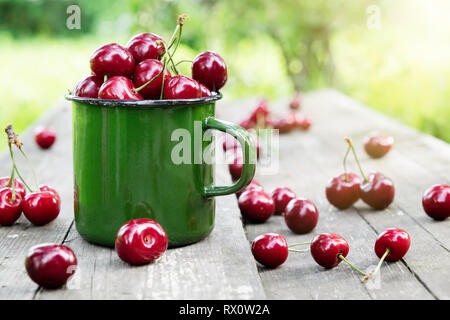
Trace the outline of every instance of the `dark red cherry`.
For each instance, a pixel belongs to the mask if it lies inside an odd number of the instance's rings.
[[[47,224],[54,220],[59,215],[60,209],[60,197],[53,188],[42,186],[40,191],[27,194],[22,202],[22,207],[25,217],[33,224],[38,226]]]
[[[367,177],[367,181],[363,180],[360,184],[360,196],[363,201],[367,204],[373,208],[377,210],[382,210],[386,208],[393,202],[395,194],[395,190],[393,182],[388,178],[377,172],[378,173],[370,173]]]
[[[132,75],[134,69],[135,63],[133,56],[126,48],[120,45],[115,43],[110,43],[102,46],[95,50],[90,59],[90,63],[91,69],[97,77],[103,77],[105,74],[109,77],[120,75],[118,76],[128,76]]]
[[[269,219],[273,215],[275,208],[275,206],[272,198],[263,191],[252,190],[248,190],[241,194],[238,201],[241,212],[244,217],[252,221],[257,222],[263,222]]]
[[[423,196],[422,201],[423,207],[427,215],[436,220],[443,220],[450,217],[450,186],[443,184],[435,185],[426,190]]]
[[[58,288],[64,285],[70,277],[75,273],[77,265],[77,259],[73,251],[68,246],[53,244],[41,244],[31,248],[26,256],[25,263],[26,270],[30,278],[39,285],[46,288]]]
[[[41,149],[47,149],[51,147],[54,143],[56,139],[56,134],[53,130],[46,128],[38,128],[35,134],[35,141]]]
[[[318,221],[319,215],[318,209],[312,201],[305,199],[292,199],[287,205],[285,209],[284,216],[285,221],[290,230],[298,234],[302,234],[311,232],[316,226]]]
[[[142,33],[136,35],[128,41],[126,47],[133,56],[136,64],[138,64],[143,61],[147,59],[159,59],[164,52],[164,45],[162,44],[163,40],[160,36],[152,33]]]
[[[133,89],[135,89],[133,84],[131,80],[125,77],[121,76],[116,76],[111,78],[104,82],[100,89],[98,98],[102,99],[106,99],[133,100],[143,100],[142,96],[138,93],[134,93]]]
[[[152,82],[142,88],[139,92],[145,99],[159,99],[161,94],[163,75],[162,77],[163,64],[159,60],[153,59],[146,59],[138,64],[135,69],[133,79],[135,87],[138,88],[142,86],[146,83],[152,80]],[[165,82],[170,80],[171,75],[168,69],[166,69]]]
[[[201,91],[201,97],[206,97],[211,96],[211,91],[204,85],[200,83],[199,84]]]
[[[279,266],[285,262],[288,257],[288,246],[286,240],[282,235],[275,233],[265,233],[267,234],[260,235],[253,240],[251,248],[253,256],[258,262],[267,267],[271,268],[275,268]]]
[[[384,133],[372,133],[364,138],[364,147],[367,154],[373,158],[381,158],[390,151],[394,143],[393,137]]]
[[[208,51],[198,54],[193,61],[192,66],[192,78],[203,84],[208,87],[212,91],[219,91],[225,84],[227,80],[227,67],[223,59],[215,52]]]
[[[289,108],[292,110],[296,110],[300,109],[301,105],[301,96],[298,92],[292,99],[289,104]]]
[[[26,194],[26,190],[24,185],[23,184],[23,183],[16,179],[14,179],[15,185],[15,192],[21,195],[22,199],[24,198]],[[4,177],[0,178],[0,189],[5,187],[9,187],[10,177]]]
[[[166,233],[162,226],[154,220],[148,219],[136,219],[128,222],[120,228],[117,234],[115,242],[115,249],[118,255],[123,261],[133,265],[140,265],[149,263],[157,259],[163,255],[168,246],[168,238]]]
[[[239,198],[240,195],[246,191],[250,190],[263,191],[263,188],[260,183],[255,180],[252,180],[249,185],[240,191],[236,192],[236,196]]]
[[[388,249],[390,251],[385,258],[386,261],[394,262],[402,259],[409,249],[410,245],[410,239],[409,234],[405,231],[401,229],[395,228],[390,228],[379,234],[375,244],[375,252],[377,256],[381,259]]]
[[[296,195],[290,188],[286,187],[277,187],[279,188],[275,188],[271,193],[271,196],[274,201],[275,207],[275,214],[281,214],[284,212],[287,205],[290,201],[296,198]]]
[[[349,251],[349,246],[346,240],[342,237],[336,234],[325,233],[317,235],[311,242],[310,251],[312,256],[317,263],[321,266],[327,268],[332,268],[338,265],[342,260],[339,256],[346,257]]]
[[[340,175],[331,179],[328,183],[326,187],[326,196],[329,202],[338,209],[343,210],[351,207],[354,203],[358,201],[360,197],[359,190],[361,180],[359,176],[353,173],[344,174],[344,173]]]
[[[11,226],[19,218],[22,212],[21,204],[22,202],[22,196],[18,193],[15,194],[15,201],[13,201],[13,195],[11,187],[5,187],[0,189],[0,225],[7,226]]]
[[[80,97],[93,98],[98,98],[98,92],[102,84],[104,79],[100,77],[94,76],[88,76],[78,82],[75,86],[73,90],[73,95]]]
[[[164,99],[187,99],[200,98],[202,93],[198,82],[186,76],[182,75],[175,75],[170,80],[165,82],[164,87]]]

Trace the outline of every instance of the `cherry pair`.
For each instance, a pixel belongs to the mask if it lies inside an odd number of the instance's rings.
[[[192,78],[179,74],[173,57],[180,41],[182,29],[186,16],[182,15],[178,19],[176,28],[168,44],[158,35],[151,33],[141,33],[131,38],[125,47],[115,43],[103,45],[92,54],[90,64],[93,75],[85,78],[78,82],[73,91],[74,95],[82,97],[106,99],[137,100],[149,99],[153,100],[160,99],[190,99],[210,96],[212,91],[217,91],[223,87],[227,80],[227,68],[225,63],[219,55],[211,51],[207,51],[200,54],[192,61]],[[170,62],[175,76],[167,69]],[[179,63],[188,61],[183,59]]]
[[[364,174],[352,142],[350,138],[344,138],[348,144],[348,148],[344,160],[344,167],[345,173],[331,179],[328,183],[326,189],[326,195],[329,202],[336,207],[341,210],[348,208],[361,198],[368,205],[377,210],[381,210],[386,208],[394,201],[395,189],[392,180],[386,177],[379,172],[371,173],[367,176]],[[352,151],[362,176],[362,180],[356,174],[348,173],[346,165],[347,156]]]
[[[44,225],[54,220],[58,215],[60,211],[60,198],[57,192],[51,187],[42,185],[37,187],[34,191],[24,182],[16,165],[12,147],[13,143],[20,151],[24,157],[28,160],[22,148],[23,144],[19,141],[18,136],[13,130],[12,125],[8,125],[5,130],[8,136],[8,143],[12,164],[12,170],[10,178],[0,178],[0,225],[12,225],[20,216],[22,211],[27,219],[35,225]],[[22,179],[22,183],[15,179],[16,173]],[[26,194],[26,188],[32,193]],[[35,176],[33,168],[30,164],[34,176]]]

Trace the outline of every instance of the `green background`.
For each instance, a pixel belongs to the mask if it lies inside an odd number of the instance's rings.
[[[19,132],[54,103],[82,77],[89,74],[89,57],[96,47],[109,42],[125,43],[134,33],[153,32],[167,38],[172,34],[178,13],[187,13],[190,17],[185,24],[182,47],[177,51],[177,58],[192,59],[200,51],[211,50],[219,52],[227,62],[229,69],[229,81],[223,91],[225,99],[258,96],[274,99],[290,95],[297,91],[306,91],[326,87],[334,87],[370,106],[421,130],[450,142],[450,40],[450,2],[446,0],[423,1],[419,0],[278,0],[206,0],[162,1],[136,0],[94,1],[36,0],[32,1],[0,0],[0,121],[5,125],[12,121]],[[81,30],[68,30],[66,26],[66,9],[71,4],[78,4],[81,10]],[[376,4],[380,14],[380,29],[371,29],[366,25],[372,14],[367,9]],[[186,64],[183,68],[184,74],[191,75]]]

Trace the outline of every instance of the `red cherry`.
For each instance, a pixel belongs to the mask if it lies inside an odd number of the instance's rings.
[[[104,78],[103,80],[101,77],[93,76],[88,76],[78,82],[75,86],[73,90],[73,94],[76,96],[80,97],[93,98],[98,98],[98,92],[100,88],[103,83]]]
[[[115,249],[120,259],[130,264],[135,265],[147,264],[157,259],[163,255],[168,246],[168,238],[166,233],[162,226],[154,220],[148,219],[136,219],[128,222],[120,228],[117,234],[115,242]]]
[[[134,93],[133,89],[135,89],[133,84],[131,80],[125,77],[121,76],[116,76],[111,78],[104,82],[100,89],[98,98],[102,99],[106,99],[135,100],[143,100],[142,96],[138,93]]]
[[[13,196],[11,187],[0,188],[0,225],[7,226],[14,224],[20,216],[22,212],[21,204],[22,202],[22,196],[18,193],[14,194],[16,195],[15,201],[12,201]]]
[[[43,149],[47,149],[51,147],[54,143],[56,139],[56,134],[53,130],[46,128],[40,128],[36,131],[35,136],[35,140],[39,147]]]
[[[190,78],[183,75],[177,75],[172,77],[172,78],[165,82],[164,87],[164,99],[187,99],[200,98],[202,93],[198,82]]]
[[[153,79],[153,81],[140,90],[139,93],[146,99],[159,99],[161,92],[163,76],[162,77],[163,64],[159,60],[153,59],[146,59],[138,64],[135,69],[133,79],[134,79],[134,83],[137,88],[142,86],[146,83]],[[165,81],[169,81],[171,75],[168,69],[166,69]]]
[[[342,260],[339,256],[346,257],[349,251],[349,246],[346,240],[342,237],[336,234],[325,233],[317,235],[311,242],[310,251],[312,256],[317,263],[323,267],[328,268],[332,268],[338,265]]]
[[[279,119],[270,120],[269,123],[274,129],[278,129],[280,133],[285,133],[289,132],[295,128],[296,124],[295,120],[296,119],[291,116],[290,116]]]
[[[423,196],[422,201],[423,207],[427,215],[436,220],[443,220],[450,217],[450,186],[442,184],[440,185],[435,185],[426,190]]]
[[[238,198],[239,198],[241,194],[245,192],[246,191],[250,190],[263,191],[263,188],[260,183],[259,184],[256,180],[252,180],[249,185],[240,191],[236,192],[237,199]]]
[[[374,158],[380,158],[389,152],[393,145],[394,141],[393,137],[383,133],[372,133],[364,138],[364,148],[368,155]]]
[[[227,67],[223,59],[215,52],[208,51],[198,54],[193,61],[192,66],[192,78],[208,87],[212,91],[219,91],[225,84],[227,80]]]
[[[410,245],[410,239],[409,234],[405,231],[401,229],[395,228],[390,228],[379,234],[375,244],[375,252],[377,256],[381,259],[385,254],[388,249],[390,251],[385,258],[386,261],[394,262],[402,259],[409,249]]]
[[[286,240],[282,235],[275,233],[265,233],[267,234],[260,235],[253,240],[251,248],[253,256],[258,262],[267,267],[271,268],[275,268],[279,266],[285,262],[288,256],[288,246]]]
[[[377,210],[382,210],[386,208],[393,202],[395,194],[395,190],[393,182],[388,178],[377,172],[378,173],[371,173],[367,176],[367,180],[363,180],[360,184],[360,196],[363,201],[367,204],[373,208]]]
[[[252,190],[248,190],[241,194],[238,201],[241,212],[244,217],[252,221],[257,222],[263,222],[269,219],[273,215],[275,208],[275,206],[272,198],[268,195],[262,191]]]
[[[326,196],[329,202],[338,209],[343,210],[351,207],[354,203],[358,201],[360,197],[359,192],[359,188],[361,181],[360,177],[354,173],[350,173],[346,174],[345,173],[331,179],[328,183],[326,187]]]
[[[29,251],[26,257],[25,264],[26,270],[30,278],[39,285],[46,288],[58,288],[66,284],[69,277],[75,273],[77,265],[77,259],[73,251],[68,246],[53,244],[42,244],[32,247]]]
[[[159,59],[164,52],[164,45],[162,44],[163,40],[160,36],[152,33],[142,33],[136,35],[130,39],[126,45],[126,49],[127,48],[134,58],[136,65],[143,61],[147,59]],[[159,40],[162,43],[158,43]]]
[[[201,91],[201,97],[206,97],[211,96],[211,91],[204,85],[200,83],[199,84]]]
[[[59,202],[60,201],[60,197],[57,191],[53,188],[49,186],[44,185],[40,185],[39,188],[39,190],[43,192],[46,191],[54,194],[56,198],[57,198]]]
[[[52,188],[45,186],[41,186],[39,192],[34,192],[26,195],[22,203],[22,208],[25,216],[29,221],[35,225],[39,226],[47,224],[55,219],[59,215],[60,209],[60,198],[58,194]]]
[[[275,188],[271,193],[271,196],[274,201],[275,205],[275,214],[281,214],[284,212],[287,205],[290,201],[296,198],[296,195],[290,188],[286,187],[277,187],[279,188]]]
[[[312,201],[305,199],[292,199],[287,205],[284,214],[284,218],[287,225],[291,231],[298,234],[302,234],[311,232],[317,224],[319,216],[319,213],[316,206]]]
[[[90,59],[90,63],[91,69],[94,72],[95,76],[102,77],[106,75],[110,77],[119,75],[122,76],[128,76],[132,75],[134,69],[135,63],[133,56],[127,49],[120,45],[115,43],[111,43],[102,46],[95,50]]]
[[[296,94],[292,99],[290,102],[289,107],[289,108],[293,110],[296,110],[300,109],[301,103],[301,96],[300,94]]]
[[[16,193],[21,195],[22,199],[24,198],[26,194],[26,190],[24,185],[23,184],[23,183],[16,179],[14,179],[15,185],[15,191]],[[0,189],[6,187],[8,187],[10,179],[10,177],[3,177],[1,178],[0,179]]]

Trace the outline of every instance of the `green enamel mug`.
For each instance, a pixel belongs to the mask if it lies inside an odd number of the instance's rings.
[[[168,235],[170,247],[194,243],[208,236],[214,227],[215,207],[214,197],[231,194],[241,190],[252,180],[255,172],[255,162],[251,159],[255,153],[254,142],[248,132],[240,126],[215,118],[215,102],[221,98],[221,93],[209,97],[181,100],[144,100],[138,101],[93,99],[66,95],[66,99],[71,100],[73,107],[74,208],[75,222],[79,234],[90,242],[106,246],[113,246],[117,232],[124,223],[133,219],[142,218],[153,219],[162,225]],[[230,186],[214,186],[214,163],[202,159],[203,153],[214,148],[214,138],[206,139],[198,137],[210,129],[215,129],[232,135],[240,142],[243,152],[243,166],[241,178]],[[190,136],[189,142],[180,140],[183,135]],[[173,155],[186,159],[192,161],[181,161]],[[178,153],[180,146],[186,146]]]

